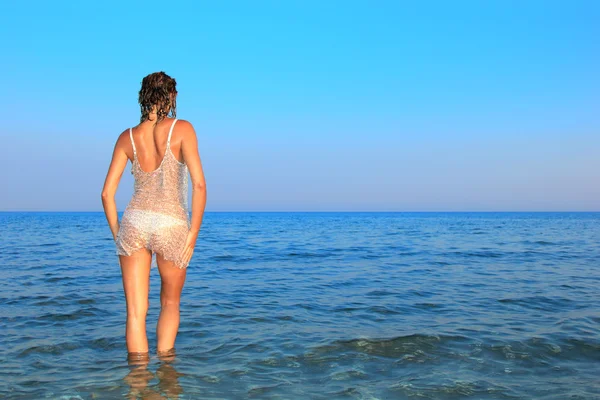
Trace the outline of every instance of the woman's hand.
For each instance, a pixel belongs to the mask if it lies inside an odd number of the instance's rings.
[[[181,254],[181,261],[187,266],[191,259],[194,251],[196,240],[197,240],[198,232],[190,230],[187,236],[184,247]]]

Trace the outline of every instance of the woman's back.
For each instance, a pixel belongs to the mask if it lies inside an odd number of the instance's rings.
[[[121,133],[115,144],[112,158],[102,191],[102,204],[116,245],[122,272],[123,284],[127,306],[126,340],[129,356],[148,358],[148,342],[146,334],[146,318],[148,306],[149,280],[152,258],[155,254],[161,278],[161,310],[157,326],[157,351],[172,354],[179,324],[179,302],[186,275],[186,271],[192,256],[202,221],[206,199],[205,181],[199,154],[196,133],[189,121],[175,119],[177,90],[175,80],[162,71],[150,74],[143,78],[138,99],[141,111],[140,124]],[[115,198],[119,182],[129,161],[135,180],[135,190],[119,222]],[[191,219],[188,211],[188,172],[192,183],[192,208]]]
[[[176,119],[169,119],[166,124],[171,126],[165,136],[164,123],[155,131],[139,131],[134,136],[134,129],[130,128],[130,137],[133,155],[131,171],[135,178],[134,193],[126,211],[131,210],[144,211],[161,214],[184,221],[188,221],[188,170],[186,165],[177,159],[173,151],[171,142],[175,125],[177,121]],[[146,166],[152,166],[149,170],[141,166],[144,160]],[[138,143],[143,146],[138,151]],[[139,139],[136,144],[136,135]]]
[[[169,132],[174,120],[173,118],[165,118],[156,124],[148,123],[142,123],[137,126],[132,128],[132,134],[135,144],[137,152],[137,157],[142,170],[147,171],[152,171],[158,168],[164,157],[167,149],[167,143]],[[183,159],[181,153],[181,137],[177,134],[178,130],[174,129],[171,136],[170,145],[171,150],[177,160],[183,163]],[[133,148],[127,154],[133,162]]]

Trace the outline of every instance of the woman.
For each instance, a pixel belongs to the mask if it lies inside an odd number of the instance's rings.
[[[146,333],[146,318],[148,307],[149,277],[152,257],[155,253],[161,280],[161,310],[157,325],[157,350],[159,354],[174,353],[174,345],[180,321],[179,308],[180,298],[187,270],[201,225],[206,201],[206,187],[194,128],[188,121],[176,119],[176,81],[162,71],[148,75],[143,79],[139,97],[141,109],[141,119],[139,124],[122,132],[117,140],[102,192],[102,201],[107,220],[114,238],[120,262],[127,308],[126,339],[129,358],[143,358],[148,356],[148,343]],[[126,208],[119,224],[115,200],[115,194],[128,160],[132,162],[131,170],[135,180],[133,196]],[[188,171],[193,185],[191,221],[188,210]]]

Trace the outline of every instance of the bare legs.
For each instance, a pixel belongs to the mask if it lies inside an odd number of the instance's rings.
[[[151,252],[145,249],[136,252],[130,256],[120,256],[123,284],[127,306],[126,341],[130,359],[136,359],[148,353],[148,343],[146,331],[146,318],[148,310],[149,280],[151,264]],[[173,350],[179,326],[180,316],[179,312],[180,298],[186,276],[186,269],[180,269],[171,262],[165,260],[157,253],[157,262],[161,280],[161,310],[157,325],[157,352],[166,356]]]
[[[128,361],[133,370],[124,378],[131,389],[127,397],[131,399],[136,399],[140,396],[146,399],[159,399],[166,398],[158,391],[150,389],[147,384],[155,377],[148,369],[149,357],[148,343],[146,331],[146,318],[148,310],[149,281],[152,255],[150,251],[143,249],[129,256],[119,256],[120,260],[123,283],[127,307],[126,340],[128,355]],[[186,276],[186,269],[180,269],[170,262],[157,255],[157,262],[161,279],[161,310],[157,326],[157,348],[159,359],[163,362],[157,371],[160,390],[170,398],[177,399],[183,391],[178,381],[180,374],[170,364],[175,357],[174,345],[179,325],[179,310],[180,298]]]
[[[161,310],[157,325],[157,349],[158,353],[167,355],[169,351],[173,349],[179,326],[180,318],[180,299],[182,290],[185,282],[187,269],[181,269],[175,266],[172,262],[164,260],[159,254],[157,258],[158,267],[161,278]]]
[[[120,260],[124,289],[127,307],[126,341],[128,353],[148,353],[148,344],[146,332],[146,317],[148,308],[149,279],[151,260],[151,253],[147,250],[140,250],[130,256],[119,256]]]

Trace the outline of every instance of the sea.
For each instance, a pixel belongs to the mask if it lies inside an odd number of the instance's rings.
[[[124,336],[126,312],[120,268],[110,230],[102,212],[2,212],[0,216],[0,398],[5,399],[515,399],[600,399],[600,213],[234,212],[206,212],[182,296],[180,328],[175,347],[177,355],[166,360],[152,352],[148,363],[128,363]],[[160,307],[158,269],[151,268],[150,308],[147,321],[150,349],[156,349],[155,326]]]

